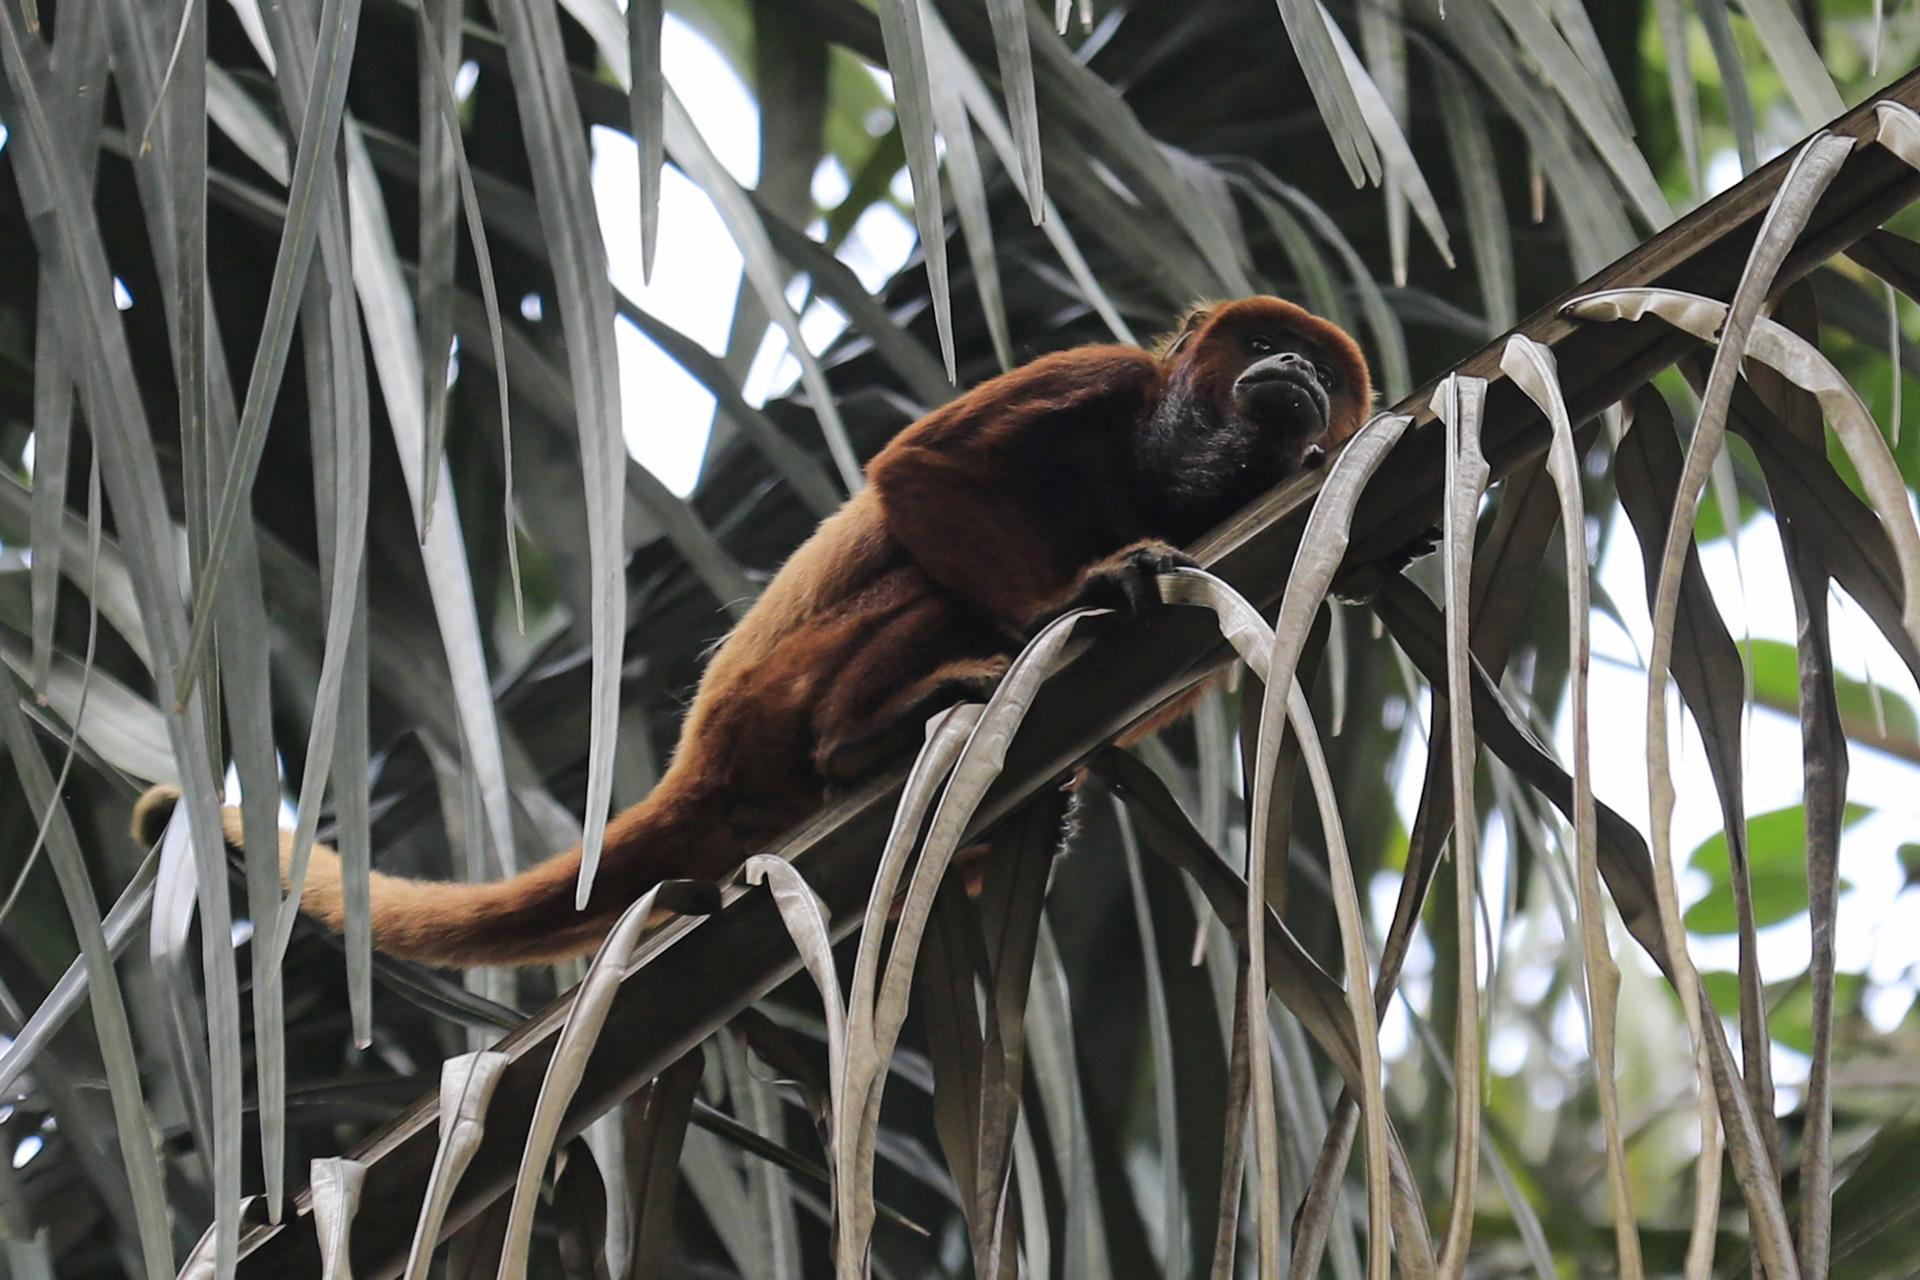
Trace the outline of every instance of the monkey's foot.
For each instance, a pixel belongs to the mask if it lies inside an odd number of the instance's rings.
[[[1388,572],[1401,572],[1414,561],[1430,554],[1436,550],[1443,535],[1440,526],[1430,526],[1379,563]]]
[[[1345,604],[1365,604],[1371,600],[1388,577],[1400,573],[1416,560],[1432,553],[1442,538],[1442,530],[1437,526],[1430,526],[1393,553],[1345,573],[1334,583],[1332,594]]]

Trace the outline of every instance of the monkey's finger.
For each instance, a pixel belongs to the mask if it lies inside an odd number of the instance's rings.
[[[1159,604],[1158,588],[1155,579],[1158,572],[1150,565],[1140,565],[1125,573],[1120,580],[1129,611],[1137,616],[1145,613]]]

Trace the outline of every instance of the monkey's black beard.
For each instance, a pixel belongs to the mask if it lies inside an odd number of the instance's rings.
[[[1309,466],[1310,441],[1323,430],[1317,414],[1300,415],[1312,422],[1262,423],[1239,411],[1222,421],[1212,407],[1185,395],[1169,394],[1163,398],[1136,442],[1135,461],[1139,499],[1164,537],[1181,544],[1194,540],[1264,492]]]

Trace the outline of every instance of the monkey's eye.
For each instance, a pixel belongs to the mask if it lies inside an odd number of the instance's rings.
[[[1334,389],[1337,381],[1335,373],[1330,366],[1321,362],[1315,362],[1313,366],[1316,379],[1323,388],[1330,392]]]
[[[1254,334],[1247,341],[1248,350],[1253,354],[1263,356],[1273,353],[1276,349],[1273,339],[1265,334]]]

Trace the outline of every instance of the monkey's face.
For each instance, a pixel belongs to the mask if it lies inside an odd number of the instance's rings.
[[[1333,418],[1333,394],[1339,390],[1338,375],[1324,354],[1313,344],[1289,332],[1273,333],[1258,329],[1241,340],[1250,362],[1234,381],[1231,392],[1235,414],[1251,421],[1268,440],[1289,454],[1299,449],[1302,461],[1324,449],[1326,431]]]
[[[1221,419],[1249,425],[1286,471],[1295,470],[1347,439],[1360,425],[1371,397],[1367,368],[1353,340],[1337,327],[1281,299],[1259,296],[1214,309],[1195,343],[1194,358],[1210,385]],[[1228,372],[1233,374],[1230,384],[1221,387]]]
[[[1342,329],[1284,300],[1263,295],[1192,312],[1162,354],[1168,365],[1161,401],[1148,424],[1141,455],[1157,482],[1195,516],[1214,522],[1261,491],[1311,465],[1358,430],[1372,405],[1368,366],[1355,343]]]

